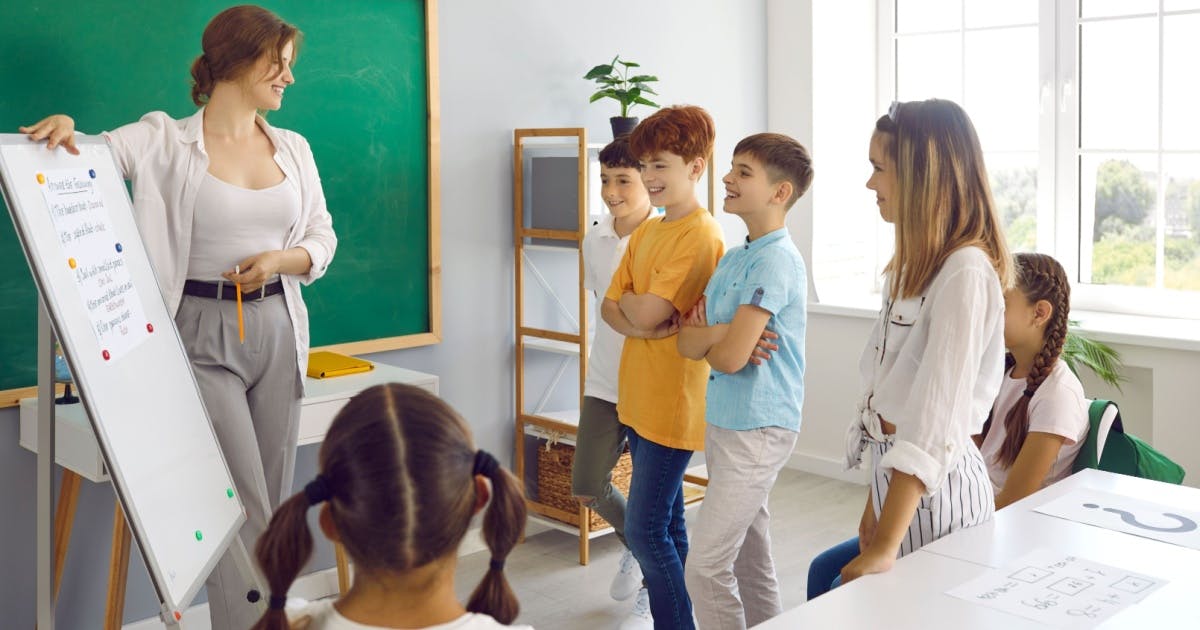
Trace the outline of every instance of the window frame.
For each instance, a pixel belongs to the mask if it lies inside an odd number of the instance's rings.
[[[1081,204],[1081,163],[1083,155],[1102,151],[1081,148],[1081,108],[1079,82],[1081,62],[1080,25],[1107,19],[1150,17],[1158,18],[1158,146],[1152,151],[1137,152],[1154,155],[1158,166],[1155,208],[1155,249],[1156,283],[1161,283],[1165,261],[1164,249],[1166,176],[1163,171],[1163,156],[1173,151],[1163,149],[1163,17],[1199,13],[1200,9],[1164,12],[1163,0],[1158,0],[1158,12],[1123,15],[1115,18],[1079,18],[1079,0],[1038,0],[1038,144],[1036,204],[1036,251],[1054,255],[1063,265],[1072,281],[1074,309],[1160,317],[1200,319],[1200,291],[1121,285],[1104,285],[1082,282],[1083,257],[1091,255],[1091,239],[1086,245],[1081,230],[1087,224]],[[885,112],[897,94],[898,59],[896,50],[901,37],[913,35],[898,33],[897,0],[876,0],[876,111]],[[962,7],[958,29],[935,32],[958,33],[961,42],[966,29],[965,0],[959,0]],[[968,74],[964,59],[962,74]]]

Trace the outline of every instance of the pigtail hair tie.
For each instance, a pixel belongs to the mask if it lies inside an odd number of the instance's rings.
[[[327,480],[323,475],[319,474],[305,486],[304,493],[310,506],[321,503],[330,499],[332,495],[332,491],[329,487]]]
[[[482,475],[489,478],[493,477],[496,471],[501,467],[497,459],[485,450],[480,449],[476,451],[474,458],[473,474]]]

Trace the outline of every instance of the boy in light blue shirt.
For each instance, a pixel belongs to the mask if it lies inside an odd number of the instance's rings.
[[[747,628],[783,612],[771,551],[767,500],[771,488],[794,447],[800,425],[803,390],[807,284],[806,267],[784,224],[786,212],[811,184],[813,173],[809,152],[794,139],[780,134],[763,133],[744,138],[735,148],[731,171],[723,179],[726,188],[725,211],[740,216],[749,230],[745,244],[730,249],[720,261],[700,302],[683,317],[677,345],[682,356],[707,361],[712,369],[707,391],[705,443],[709,482],[693,534],[693,542],[684,577],[700,628]]]

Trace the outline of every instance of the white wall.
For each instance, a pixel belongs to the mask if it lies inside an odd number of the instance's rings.
[[[439,36],[442,119],[442,237],[444,341],[438,346],[376,355],[375,359],[440,375],[442,395],[470,421],[479,443],[508,462],[513,445],[513,373],[512,128],[586,126],[590,142],[611,140],[607,117],[617,114],[615,102],[587,104],[592,85],[581,78],[594,65],[606,62],[619,53],[658,77],[659,104],[689,103],[706,107],[717,123],[716,165],[727,166],[733,145],[743,136],[765,129],[765,2],[726,2],[721,0],[617,1],[597,3],[526,0],[519,2],[441,2]],[[718,213],[732,238],[741,238],[745,230]],[[645,117],[651,110],[639,107],[633,113]]]

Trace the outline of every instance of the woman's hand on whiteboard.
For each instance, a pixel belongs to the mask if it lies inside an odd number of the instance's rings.
[[[52,150],[60,145],[70,154],[79,155],[79,151],[75,144],[75,127],[74,120],[70,117],[62,114],[58,114],[47,117],[32,125],[19,127],[18,131],[28,136],[30,140],[38,142],[47,139],[47,148]]]
[[[230,271],[222,274],[227,280],[240,284],[242,293],[258,291],[266,282],[279,273],[283,252],[276,250],[261,253],[242,260],[239,265],[241,273]]]

